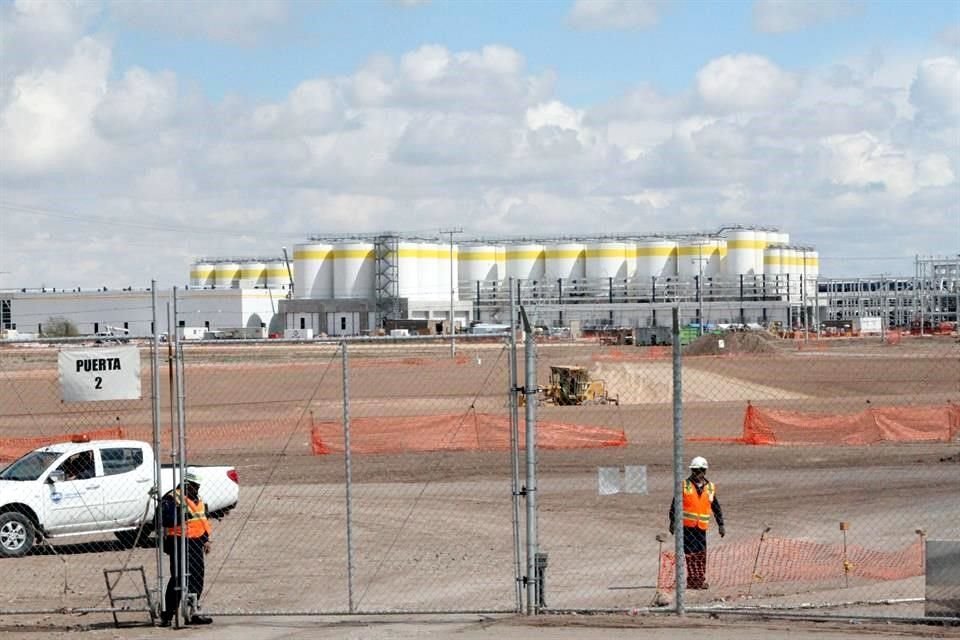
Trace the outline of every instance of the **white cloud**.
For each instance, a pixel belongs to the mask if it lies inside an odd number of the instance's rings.
[[[941,57],[922,61],[918,69],[916,77],[910,88],[910,102],[915,106],[922,117],[938,122],[952,123],[956,126],[960,117],[960,59],[952,57]]]
[[[799,89],[799,81],[794,75],[781,69],[767,59],[761,56],[741,54],[714,59],[702,68],[696,75],[698,93],[707,108],[720,111],[748,111],[769,108],[788,102]]]
[[[756,0],[753,7],[753,24],[755,30],[768,33],[783,33],[801,30],[812,26],[842,19],[859,14],[863,11],[863,3],[858,0]]]
[[[642,30],[655,26],[669,6],[667,0],[576,0],[567,18],[567,22],[576,29],[589,30]]]
[[[110,7],[111,15],[121,21],[140,29],[174,34],[183,37],[195,37],[242,45],[254,45],[275,30],[287,23],[289,19],[289,3],[285,0],[272,0],[268,2],[257,0],[205,0],[198,2],[187,0],[140,0],[133,2],[126,0],[112,0]]]
[[[0,112],[0,148],[4,149],[5,160],[0,165],[0,173],[29,173],[42,174],[49,171],[85,169],[93,160],[97,150],[97,142],[93,133],[92,117],[105,92],[111,54],[107,47],[91,38],[84,38],[77,42],[69,59],[58,67],[25,72],[13,78],[9,92],[10,100]]]
[[[173,116],[178,106],[178,94],[176,76],[170,71],[153,74],[141,68],[135,67],[126,72],[122,80],[109,88],[93,115],[93,121],[99,132],[106,138],[153,134],[168,123]]]

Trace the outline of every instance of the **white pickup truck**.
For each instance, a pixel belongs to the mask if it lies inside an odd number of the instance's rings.
[[[59,443],[39,448],[19,458],[0,472],[0,556],[15,557],[26,555],[39,540],[112,532],[124,546],[131,546],[138,538],[145,539],[153,529],[156,499],[152,492],[154,476],[154,454],[150,444],[129,440],[96,440]],[[212,517],[221,517],[236,506],[239,496],[238,476],[234,467],[190,465],[187,469],[201,478],[200,495]],[[160,496],[173,488],[180,471],[167,464],[161,468]]]

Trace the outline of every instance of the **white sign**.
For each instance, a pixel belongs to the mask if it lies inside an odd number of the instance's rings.
[[[882,332],[882,323],[880,317],[863,317],[859,319],[860,321],[860,333],[874,333],[878,334]]]
[[[61,351],[58,356],[59,374],[63,402],[77,402],[141,398],[140,369],[140,355],[137,346],[124,346],[68,351]]]

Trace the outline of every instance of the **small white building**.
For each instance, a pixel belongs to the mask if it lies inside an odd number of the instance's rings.
[[[3,328],[16,330],[21,334],[40,334],[44,325],[54,318],[62,318],[70,322],[81,335],[93,335],[107,330],[111,327],[126,329],[131,337],[145,337],[153,334],[153,318],[152,293],[147,290],[104,290],[95,291],[61,290],[20,290],[0,292],[0,300],[4,309]],[[285,295],[282,291],[267,289],[230,289],[200,290],[177,290],[175,325],[179,327],[202,327],[211,330],[248,328],[282,332],[282,326],[271,327],[280,301]],[[172,303],[172,290],[158,291],[156,315],[160,332],[169,332],[167,306]]]

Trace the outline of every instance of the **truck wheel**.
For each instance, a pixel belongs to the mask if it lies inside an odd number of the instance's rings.
[[[19,557],[28,553],[33,546],[35,538],[35,527],[30,518],[19,512],[8,512],[0,514],[0,555],[7,557]]]

